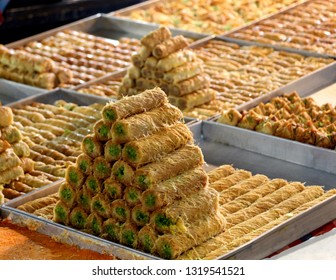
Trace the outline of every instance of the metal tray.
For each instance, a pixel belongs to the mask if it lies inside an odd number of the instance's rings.
[[[159,259],[156,257],[133,249],[83,232],[77,230],[28,213],[15,208],[27,202],[56,193],[60,185],[63,180],[50,184],[50,185],[39,189],[23,196],[10,201],[0,207],[1,215],[8,218],[15,224],[26,227],[32,230],[36,230],[38,232],[52,237],[59,242],[77,246],[83,249],[91,250],[100,253],[109,254],[119,258],[131,260],[135,259],[139,260],[154,259]]]
[[[304,2],[290,6],[285,9],[283,9],[276,13],[270,16],[259,19],[239,28],[231,30],[228,32],[221,34],[221,37],[225,37],[233,42],[249,42],[252,44],[257,44],[261,46],[270,47],[281,47],[283,50],[305,54],[309,55],[314,54],[317,56],[333,58],[336,58],[336,55],[326,54],[314,52],[307,51],[294,48],[281,46],[281,43],[269,44],[271,43],[261,43],[257,41],[251,41],[239,39],[237,39],[229,36],[237,32],[239,32],[246,29],[251,28],[266,20],[270,20],[277,17],[281,14],[286,13],[291,10],[296,9],[300,9],[300,7],[314,1],[315,0],[306,0]]]
[[[206,162],[214,166],[218,166],[224,164],[232,164],[237,168],[242,168],[250,171],[254,173],[260,173],[272,178],[282,178],[291,181],[297,181],[306,182],[307,185],[324,185],[326,190],[336,187],[336,172],[331,172],[292,162],[282,156],[281,153],[290,154],[295,154],[298,158],[311,152],[307,150],[310,146],[299,143],[303,146],[300,152],[297,152],[297,148],[292,141],[275,137],[264,137],[268,135],[255,132],[255,134],[261,138],[253,138],[255,135],[246,135],[241,132],[247,131],[242,129],[238,131],[236,127],[221,124],[209,121],[202,121],[189,126],[194,134],[195,143],[201,147]],[[281,144],[276,140],[283,140],[286,142],[290,142],[290,146],[278,148]],[[279,153],[268,154],[262,153],[263,146],[265,150],[275,150]],[[325,157],[324,154],[318,154],[322,161]],[[312,146],[312,148],[316,148],[319,152],[324,149]],[[336,153],[332,151],[334,155],[336,159]],[[271,138],[266,140],[264,138]]]
[[[268,135],[258,132],[214,122],[205,121],[203,125],[203,129],[211,140],[228,145],[232,145],[238,149],[243,149],[249,151],[256,152],[263,155],[271,157],[275,157],[282,160],[314,169],[323,172],[322,175],[311,170],[306,174],[308,177],[313,176],[324,176],[324,182],[326,178],[330,185],[336,186],[336,151],[330,149],[322,148],[292,140],[286,139],[271,135]],[[272,170],[275,166],[269,166]]]
[[[0,78],[0,100],[2,103],[4,105],[27,97],[42,93],[47,92],[47,90],[22,84]]]
[[[73,90],[78,90],[84,88],[86,88],[92,85],[99,83],[103,83],[108,81],[114,78],[124,77],[126,75],[127,71],[128,70],[121,70],[121,71],[114,73],[112,73],[98,79],[99,80],[92,81],[82,85],[80,85],[74,88]],[[188,125],[189,125],[198,121],[197,120],[193,118],[188,117],[184,117],[184,122]],[[88,94],[84,94],[90,96],[96,96],[94,95]],[[110,99],[108,100],[113,100],[111,99]],[[102,98],[104,98],[103,96]]]
[[[94,103],[106,103],[112,101],[117,101],[106,97],[103,97],[87,94],[80,93],[72,90],[62,89],[57,89],[52,91],[43,93],[33,96],[32,96],[13,102],[6,105],[10,107],[16,108],[33,103],[34,102],[38,102],[48,104],[52,104],[58,100],[64,100],[68,102],[72,102],[78,105],[84,106],[93,104]],[[190,118],[184,118],[184,122],[189,126],[197,122],[197,120]]]
[[[103,37],[111,42],[116,43],[121,37],[125,37],[139,39],[150,32],[158,28],[160,26],[155,24],[139,23],[126,19],[100,14],[99,14],[71,23],[27,38],[5,45],[9,48],[17,48],[33,41],[39,41],[45,38],[53,35],[66,29],[68,29],[85,32],[96,36]],[[174,36],[179,35],[183,35],[196,41],[208,37],[206,35],[193,32],[171,28],[170,30]],[[84,86],[93,82],[97,82],[101,79],[111,74],[108,74],[84,84],[80,86]],[[25,89],[29,86],[22,84],[16,83]],[[2,83],[7,80],[0,79],[0,88],[1,90]],[[117,73],[121,70],[119,70],[113,73]]]
[[[93,35],[102,37],[113,40],[117,40],[124,36],[131,38],[139,39],[150,32],[158,28],[160,25],[145,23],[131,21],[127,19],[102,14],[98,14],[72,23],[26,38],[6,45],[9,48],[16,48],[27,44],[32,41],[39,41],[45,38],[53,35],[66,29],[69,29],[89,33]],[[200,39],[206,37],[207,35],[178,29],[170,28],[173,35],[182,35],[194,39]]]
[[[287,162],[276,157],[271,157],[260,154],[258,150],[254,150],[248,151],[240,148],[236,145],[239,140],[229,131],[225,131],[216,124],[212,122],[202,121],[191,126],[194,135],[195,141],[201,148],[204,154],[205,162],[209,165],[209,169],[224,164],[232,164],[236,168],[240,168],[251,171],[254,174],[263,174],[271,178],[281,178],[291,181],[297,181],[304,182],[308,185],[322,185],[326,191],[335,187],[336,179],[336,175],[293,163]],[[261,259],[266,258],[273,253],[332,220],[336,218],[336,195],[277,226],[238,248],[220,257],[219,259],[235,259],[239,260],[246,259]],[[266,145],[259,141],[261,147]],[[296,150],[296,148],[291,148],[290,151]],[[277,144],[272,147],[276,149]],[[239,138],[246,139],[244,136]]]
[[[9,103],[7,106],[14,108],[20,107],[21,106],[30,104],[34,102],[38,102],[48,104],[52,104],[58,100],[64,100],[68,102],[72,102],[78,105],[84,106],[85,105],[90,105],[94,103],[108,103],[111,99],[106,98],[97,96],[84,94],[69,90],[63,89],[57,89],[55,90],[39,94],[35,96],[28,97],[15,102]]]
[[[297,91],[301,97],[305,97],[310,95],[336,82],[335,81],[336,61],[332,63],[314,71],[277,89],[253,99],[253,100],[246,102],[236,107],[237,110],[247,110],[263,102],[267,102],[274,97],[290,92]],[[200,47],[208,42],[212,40],[220,40],[226,42],[235,43],[241,46],[255,46],[268,47],[272,48],[277,51],[283,51],[300,54],[304,56],[320,57],[325,58],[329,58],[331,57],[322,54],[307,52],[294,49],[286,48],[279,46],[273,46],[252,42],[241,40],[234,39],[222,36],[214,36],[212,37],[204,38],[195,42],[195,43],[190,46],[192,48],[196,48]],[[210,118],[208,120],[218,118],[218,115]]]
[[[140,10],[144,10],[149,8],[152,6],[161,2],[160,0],[148,0],[150,1],[146,1],[124,8],[108,13],[108,15],[119,17],[128,17],[133,11]],[[300,3],[295,3],[286,7],[284,7],[275,13],[260,17],[260,18],[251,22],[240,27],[238,27],[226,32],[223,32],[221,35],[233,33],[234,32],[253,25],[263,20],[271,18],[275,16],[280,13],[293,9],[301,5],[306,2],[310,1],[312,0],[302,0],[302,2]],[[136,20],[128,18],[130,20],[139,23],[144,23],[145,21]],[[173,0],[166,0],[166,2],[171,1]],[[180,30],[185,30],[183,29],[177,29]],[[212,34],[207,34],[210,35],[214,35]]]
[[[196,143],[202,148],[208,170],[223,164],[232,164],[237,168],[242,168],[257,173],[264,174],[271,178],[275,178],[279,177],[292,181],[296,180],[301,181],[305,181],[307,185],[312,184],[326,185],[325,189],[331,188],[336,179],[336,175],[328,174],[305,167],[293,164],[274,158],[267,157],[256,153],[240,150],[235,147],[214,142],[214,139],[208,137],[208,133],[204,126],[208,124],[205,122],[199,122],[192,127]],[[41,189],[35,191],[6,203],[2,207],[2,215],[11,219],[14,223],[31,228],[45,234],[52,236],[58,240],[70,244],[74,244],[82,248],[89,249],[110,254],[122,259],[160,259],[156,257],[79,231],[27,213],[16,209],[20,205],[40,197],[44,197],[57,191],[60,183],[58,182]],[[275,227],[261,235],[257,238],[226,254],[217,259],[263,259],[292,242],[309,233],[315,229],[336,218],[336,195],[321,203]]]

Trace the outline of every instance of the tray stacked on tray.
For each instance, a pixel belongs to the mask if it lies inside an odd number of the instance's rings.
[[[293,4],[294,5],[303,1],[290,0],[278,1],[233,1],[229,0],[223,1],[185,0],[184,1],[172,0],[163,2],[155,0],[153,1],[147,1],[139,5],[136,5],[111,13],[113,15],[128,18],[132,20],[140,21],[151,22],[166,26],[189,30],[195,30],[196,32],[210,34],[222,34],[230,30],[238,28],[259,19],[275,13]]]
[[[336,39],[334,33],[336,24],[335,21],[336,11],[335,6],[336,2],[332,0],[317,1],[311,0],[295,8],[282,12],[267,19],[262,20],[251,25],[231,33],[227,36],[238,39],[250,41],[254,41],[266,44],[275,45],[329,55],[335,57],[335,49]]]

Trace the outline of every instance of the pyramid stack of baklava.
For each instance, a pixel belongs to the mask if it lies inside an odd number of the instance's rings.
[[[203,68],[203,61],[197,58],[195,53],[190,49],[186,49],[188,42],[186,38],[181,35],[173,37],[169,29],[165,27],[161,27],[145,36],[141,39],[141,50],[132,56],[132,64],[123,80],[119,90],[120,96],[128,96],[140,93],[146,89],[151,89],[157,86],[161,87],[168,95],[171,103],[182,110],[189,109],[203,104],[215,99],[215,91],[209,88],[209,79]]]
[[[192,134],[186,125],[181,122],[182,112],[169,103],[165,93],[158,87],[134,96],[126,97],[115,103],[109,103],[102,109],[102,119],[95,124],[94,134],[86,136],[82,143],[82,154],[78,157],[75,165],[69,166],[66,172],[66,180],[60,187],[58,192],[60,199],[54,209],[54,221],[118,242],[127,246],[145,251],[169,259],[175,258],[187,250],[205,241],[224,230],[225,221],[219,211],[217,191],[208,187],[208,177],[202,166],[204,162],[200,148],[192,144]]]

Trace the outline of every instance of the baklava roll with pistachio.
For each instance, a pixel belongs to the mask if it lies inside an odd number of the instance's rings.
[[[96,213],[91,213],[87,218],[85,226],[85,228],[88,232],[98,236],[103,232],[103,218]]]
[[[171,34],[170,30],[166,27],[163,26],[149,33],[143,37],[142,37],[140,41],[142,45],[146,46],[148,49],[152,49],[157,45],[162,42],[170,38],[171,38]]]
[[[92,170],[92,168],[93,162],[91,157],[90,157],[86,154],[83,153],[78,156],[76,161],[76,165],[83,174],[87,175],[91,174]]]
[[[58,190],[58,194],[59,198],[67,207],[72,208],[76,203],[76,192],[74,188],[66,182],[62,182]]]
[[[137,204],[139,205],[134,206],[131,211],[131,221],[136,225],[140,227],[142,227],[149,223],[150,221],[150,212],[143,208],[141,204]]]
[[[112,173],[115,178],[120,182],[126,186],[132,186],[133,184],[135,174],[133,169],[129,164],[122,160],[117,160],[119,161],[115,162],[112,168]]]
[[[108,103],[104,108],[102,112],[103,119],[107,123],[112,124],[116,121],[130,116],[136,114],[142,113],[161,106],[166,103],[169,103],[166,94],[159,88],[157,87],[153,89],[146,90],[138,95],[134,96],[126,97],[114,103]]]
[[[111,139],[112,140],[107,141],[104,146],[104,156],[107,161],[110,162],[110,163],[118,160],[121,159],[122,151],[122,145],[118,143]]]
[[[111,177],[111,166],[109,162],[102,156],[98,157],[96,157],[93,162],[93,164],[92,171],[94,176],[98,179],[107,179],[110,175]]]
[[[151,134],[166,126],[171,125],[175,123],[183,118],[181,111],[177,108],[169,104],[164,104],[158,108],[117,121],[113,124],[112,129],[111,135],[113,140],[117,143],[125,143]]]
[[[78,189],[82,188],[83,185],[85,180],[85,176],[75,165],[71,165],[67,167],[65,175],[65,178],[68,183],[75,188]]]
[[[76,201],[77,205],[84,209],[87,213],[90,213],[91,211],[91,204],[92,198],[94,195],[88,191],[86,186],[85,186],[81,189],[76,191]]]
[[[141,203],[144,209],[148,211],[153,211],[161,208],[167,205],[172,205],[175,201],[183,199],[191,195],[196,193],[207,186],[208,180],[206,173],[202,167],[198,167],[187,171],[181,174],[164,181],[158,184],[155,188],[149,189],[143,192],[141,196]]]
[[[65,225],[69,225],[70,215],[70,208],[67,207],[62,201],[58,201],[55,206],[54,208],[53,215],[53,221],[57,223],[60,223]]]
[[[137,244],[139,249],[144,251],[145,252],[153,254],[154,252],[154,245],[159,235],[158,234],[150,225],[145,225],[147,226],[143,226],[138,233],[137,238],[138,239]]]
[[[99,121],[95,123],[94,128],[94,133],[96,138],[100,141],[108,141],[110,137],[109,132],[110,134],[111,125],[110,125],[106,123],[102,120],[99,120]]]
[[[105,218],[110,218],[111,216],[111,205],[109,201],[107,200],[103,194],[98,194],[91,198],[91,212],[94,212]]]
[[[112,177],[108,177],[103,183],[103,194],[107,196],[107,198],[111,201],[122,198],[124,194],[124,191],[125,187],[119,182],[113,178]]]
[[[135,179],[134,181],[135,185],[144,190],[153,187],[158,183],[165,180],[176,176],[186,171],[202,165],[204,161],[202,153],[199,147],[192,145],[187,145],[161,158],[159,161],[151,163],[137,169],[135,173]]]
[[[162,235],[158,237],[155,243],[154,247],[154,251],[161,257],[165,259],[175,259],[184,252],[191,248],[201,244],[216,235],[222,232],[225,228],[225,220],[223,216],[217,213],[212,215],[207,216],[188,226],[187,231],[187,235],[185,232],[172,234],[172,233]]]
[[[119,242],[120,242],[120,234],[121,226],[124,224],[118,220],[114,218],[110,218],[103,222],[103,230],[102,237],[112,241]]]
[[[177,51],[187,47],[189,44],[187,40],[184,36],[180,35],[173,37],[166,40],[160,43],[154,47],[152,52],[153,56],[157,58],[157,59],[161,59]]]
[[[187,126],[183,123],[178,123],[172,126],[163,128],[154,134],[144,138],[126,143],[123,149],[122,154],[123,159],[133,166],[136,167],[155,161],[162,156],[168,154],[173,151],[185,145],[190,142],[193,137],[191,132]]]
[[[84,229],[87,221],[88,216],[84,209],[78,206],[74,208],[73,208],[70,213],[69,216],[69,222],[71,225],[72,226],[77,229]]]
[[[136,248],[137,248],[137,240],[138,231],[139,231],[137,226],[129,222],[127,222],[121,226],[120,233],[120,243],[126,245],[135,249]]]
[[[124,199],[130,207],[134,206],[139,203],[140,203],[141,191],[140,189],[133,186],[130,186],[126,188],[124,192]]]
[[[195,193],[189,196],[184,199],[175,201],[174,203],[167,206],[161,209],[154,211],[151,215],[151,223],[157,231],[162,233],[169,232],[173,233],[176,232],[185,232],[187,225],[199,219],[203,219],[207,216],[212,215],[219,209],[218,192],[210,188],[206,188]]]
[[[101,180],[96,177],[92,175],[94,174],[91,174],[87,176],[85,180],[85,186],[88,192],[90,192],[93,196],[102,192],[102,180]]]
[[[118,200],[114,200],[111,204],[111,213],[112,217],[116,219],[121,222],[125,222],[130,219],[131,212],[130,208],[123,199],[116,199]]]
[[[103,153],[103,144],[93,135],[88,135],[83,139],[81,147],[83,152],[92,158],[95,158],[102,155]]]

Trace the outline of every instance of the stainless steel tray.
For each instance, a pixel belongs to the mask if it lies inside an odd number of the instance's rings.
[[[336,67],[336,61],[330,64],[298,79],[293,81],[288,84],[273,91],[267,94],[261,96],[243,104],[237,107],[238,110],[247,110],[256,106],[262,102],[266,102],[270,101],[274,97],[278,96],[295,91],[302,97],[306,97],[311,95],[326,87],[331,85],[335,83],[336,79],[335,75]]]
[[[52,104],[58,100],[64,100],[68,102],[72,102],[78,105],[89,105],[95,103],[106,103],[112,101],[117,101],[106,97],[102,97],[88,94],[84,94],[71,90],[61,89],[57,89],[52,91],[39,94],[38,95],[32,96],[7,104],[8,107],[16,108],[21,106],[30,104],[34,102],[38,102],[48,104]],[[184,122],[189,126],[197,122],[197,120],[190,118],[184,118]]]
[[[61,180],[43,188],[37,190],[18,198],[14,199],[7,203],[2,205],[0,209],[2,216],[9,218],[14,223],[47,235],[52,237],[59,242],[77,246],[83,249],[87,249],[101,253],[112,255],[121,259],[134,260],[157,259],[159,258],[133,249],[83,232],[62,225],[43,218],[41,218],[23,211],[16,209],[19,206],[27,202],[56,193],[60,185],[63,180]]]
[[[69,29],[89,33],[93,35],[102,37],[113,40],[117,40],[124,36],[131,38],[139,39],[150,32],[158,28],[160,25],[141,22],[136,22],[126,19],[102,14],[99,14],[71,23],[27,38],[5,45],[10,48],[16,48],[24,45],[32,41],[39,41],[45,38],[53,35],[66,29]],[[178,29],[170,28],[173,35],[182,35],[194,39],[200,39],[205,37],[208,35]]]
[[[108,103],[111,99],[106,98],[97,96],[84,94],[76,92],[71,90],[61,89],[57,89],[55,90],[43,93],[33,96],[25,98],[15,102],[9,103],[7,106],[14,108],[20,107],[21,106],[30,104],[34,102],[38,102],[48,104],[52,104],[58,100],[64,100],[68,102],[72,102],[78,105],[90,105],[94,103]]]
[[[42,93],[47,92],[47,90],[18,83],[0,78],[0,101],[1,101],[3,105],[5,105],[9,103],[14,102],[23,98],[29,97],[38,94]]]
[[[305,97],[310,95],[334,83],[336,79],[335,77],[336,65],[336,61],[332,63],[310,73],[279,88],[268,93],[262,95],[248,102],[242,104],[236,107],[237,110],[247,110],[263,102],[267,102],[274,97],[290,92],[297,91],[301,97]],[[304,56],[320,57],[327,58],[331,57],[322,54],[314,53],[281,47],[282,46],[267,46],[263,44],[241,40],[234,39],[222,36],[214,36],[212,37],[204,38],[195,42],[190,48],[196,48],[201,46],[212,40],[220,40],[226,42],[235,43],[241,46],[259,46],[268,47],[272,48],[277,51],[283,51],[300,54]],[[208,120],[219,117],[215,116],[208,119]]]
[[[193,131],[196,143],[201,147],[209,169],[222,164],[232,164],[237,168],[242,168],[257,173],[264,174],[271,178],[275,178],[279,177],[292,181],[296,180],[304,182],[308,185],[313,184],[325,185],[327,190],[334,185],[336,175],[328,174],[305,167],[293,164],[274,158],[268,157],[255,153],[239,149],[233,146],[215,142],[212,138],[208,137],[208,132],[204,127],[207,122],[198,122],[192,126]],[[90,249],[99,252],[104,252],[115,256],[122,259],[158,259],[157,257],[137,251],[121,245],[63,226],[16,209],[20,205],[40,197],[44,197],[57,191],[60,182],[58,182],[46,187],[13,200],[7,203],[2,206],[2,215],[11,219],[14,223],[31,228],[45,234],[52,236],[58,240],[70,244],[75,244],[81,248]],[[336,195],[266,232],[255,239],[232,251],[218,258],[219,259],[263,259],[271,254],[315,229],[336,218]]]
[[[150,1],[145,1],[125,8],[108,13],[108,15],[119,17],[128,17],[133,11],[140,10],[144,10],[149,8],[152,6],[161,2],[160,0],[148,0]],[[275,13],[260,17],[260,18],[242,26],[241,27],[235,28],[229,31],[223,32],[222,36],[223,35],[229,34],[231,33],[242,29],[253,25],[263,20],[274,17],[275,16],[280,13],[293,9],[301,5],[306,2],[311,1],[311,0],[302,1],[303,2],[299,3],[295,3],[286,7],[284,7]],[[136,20],[128,18],[130,20],[138,23],[142,23],[145,21]],[[172,0],[166,0],[166,2],[170,1]],[[180,30],[184,30],[182,29],[177,29]],[[214,35],[212,34],[207,34],[210,35]]]
[[[293,163],[287,162],[276,157],[271,157],[260,154],[258,150],[248,151],[237,147],[236,145],[240,138],[247,139],[243,136],[237,139],[235,135],[218,127],[218,124],[212,122],[202,121],[191,126],[194,133],[195,142],[200,146],[203,152],[205,160],[210,169],[223,164],[233,164],[234,167],[251,171],[254,174],[263,174],[271,178],[281,178],[291,181],[297,181],[304,182],[308,185],[323,185],[325,190],[335,188],[336,179],[336,175]],[[332,220],[336,218],[336,194],[334,196],[277,226],[238,248],[220,257],[219,259],[262,259],[267,257],[278,250]],[[264,142],[260,140],[258,145],[265,146]],[[291,148],[290,151],[294,151],[297,148]],[[254,142],[258,143],[258,139]],[[276,148],[275,144],[272,148]]]
[[[86,88],[92,85],[99,83],[103,83],[108,81],[114,78],[123,77],[126,75],[127,71],[128,70],[121,70],[121,71],[114,73],[112,73],[100,78],[100,79],[75,87],[73,90],[78,90],[84,88]],[[193,118],[188,117],[184,117],[184,122],[188,125],[189,125],[198,121],[197,120]],[[90,94],[84,94],[90,96],[92,95]],[[92,96],[94,96],[93,94]]]
[[[232,38],[234,37],[228,37],[231,35],[235,33],[249,28],[253,28],[254,26],[259,24],[266,20],[270,20],[274,18],[275,18],[281,14],[286,13],[291,10],[296,9],[300,9],[300,6],[305,5],[308,3],[315,1],[313,0],[306,0],[301,3],[293,5],[281,10],[278,12],[270,16],[259,19],[239,28],[231,30],[228,32],[221,34],[221,37],[226,37],[224,38],[232,39],[232,42],[249,42],[252,44],[257,44],[261,46],[270,47],[280,47],[284,50],[301,53],[302,54],[307,54],[309,55],[314,54],[323,57],[327,57],[336,58],[336,55],[325,54],[321,53],[307,51],[294,48],[286,47],[282,46],[279,44],[274,44],[260,43],[256,41],[250,41],[238,39]]]
[[[100,14],[98,14],[72,23],[26,38],[6,45],[9,48],[16,48],[25,45],[30,42],[35,41],[39,41],[47,37],[54,35],[58,32],[68,29],[85,32],[97,36],[103,37],[115,43],[122,37],[125,37],[139,39],[150,32],[158,28],[160,26],[155,24],[139,23],[126,19]],[[206,35],[188,31],[170,28],[173,35],[184,35],[184,36],[195,40],[199,40],[208,36]],[[104,76],[80,85],[83,86],[96,82],[105,77]],[[16,83],[24,88],[29,86]],[[0,79],[0,89],[2,85],[2,81],[6,81]],[[113,72],[118,73],[119,71]],[[111,75],[109,74],[105,76]]]
[[[213,142],[224,144],[224,149],[228,145],[239,149],[256,153],[265,156],[279,159],[287,162],[285,167],[267,164],[263,167],[272,172],[276,172],[279,167],[284,170],[284,177],[286,173],[301,177],[302,175],[313,180],[311,183],[317,183],[322,179],[324,184],[335,187],[336,185],[336,151],[330,149],[326,149],[290,140],[245,129],[209,121],[202,122],[202,130],[205,137]],[[250,167],[254,168],[254,158]],[[292,168],[290,164],[294,164]],[[241,158],[236,159],[241,161]]]

